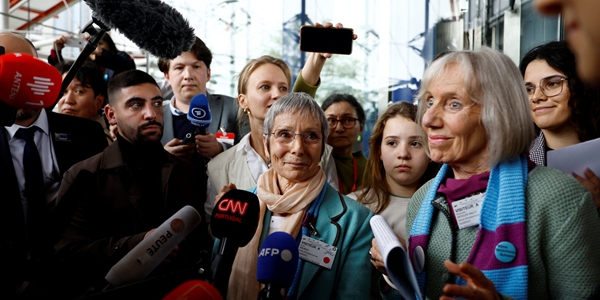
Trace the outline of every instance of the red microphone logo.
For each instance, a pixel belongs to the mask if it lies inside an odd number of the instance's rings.
[[[237,200],[225,199],[223,199],[218,205],[218,207],[219,211],[224,212],[230,212],[234,214],[239,214],[240,216],[244,216],[246,212],[247,206],[248,208],[248,203]]]
[[[215,213],[214,218],[219,219],[224,219],[230,221],[236,222],[242,224],[242,218],[245,214],[248,207],[248,202],[244,202],[239,200],[227,199],[222,199],[217,205],[217,210],[221,213]]]

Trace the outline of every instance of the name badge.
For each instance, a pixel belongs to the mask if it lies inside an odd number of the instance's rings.
[[[66,142],[70,142],[72,141],[71,134],[69,133],[54,133],[54,140],[57,141]]]
[[[461,200],[452,202],[452,206],[454,213],[459,229],[475,226],[479,225],[479,222],[482,204],[485,193],[481,193]]]
[[[328,244],[318,240],[312,238],[307,236],[302,236],[301,242],[299,246],[299,257],[304,260],[326,268],[331,269],[333,263],[337,252],[337,247]]]
[[[220,131],[215,133],[215,138],[216,136],[217,141],[231,145],[235,144],[234,143],[235,135],[234,133],[222,132],[221,133]]]

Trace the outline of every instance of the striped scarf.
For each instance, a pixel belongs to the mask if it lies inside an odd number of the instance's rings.
[[[495,166],[491,171],[481,210],[477,236],[467,261],[482,271],[485,276],[493,282],[497,291],[501,294],[508,295],[516,299],[527,299],[528,270],[527,259],[525,211],[525,189],[528,177],[528,165],[526,157],[522,155],[502,162]],[[446,176],[450,166],[444,164],[434,179],[422,203],[411,230],[409,238],[409,254],[412,259],[414,255],[414,249],[420,245],[426,254],[429,238],[434,208],[431,203],[434,199],[440,185]],[[496,258],[495,249],[498,243],[509,241],[516,249],[516,257],[508,263],[503,263]],[[416,274],[422,294],[425,295],[425,288],[426,270]],[[458,277],[456,284],[467,285],[462,278]]]

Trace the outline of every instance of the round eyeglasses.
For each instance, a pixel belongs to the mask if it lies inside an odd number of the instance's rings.
[[[538,86],[543,94],[547,97],[552,97],[560,94],[563,90],[563,81],[568,79],[564,77],[559,75],[553,75],[541,79]],[[534,96],[536,89],[536,85],[529,83],[525,83],[525,87],[527,92],[527,95],[531,97]]]
[[[358,120],[358,118],[350,117],[344,117],[340,119],[334,118],[330,117],[332,118],[327,118],[327,121],[330,129],[331,129],[335,128],[338,122],[345,128],[348,129],[353,128]]]
[[[294,140],[295,142],[296,136],[300,135],[303,142],[308,145],[315,145],[322,141],[322,138],[320,134],[311,131],[302,133],[296,133],[290,130],[285,130],[281,129],[271,133],[274,137],[277,143],[285,145],[289,145]]]

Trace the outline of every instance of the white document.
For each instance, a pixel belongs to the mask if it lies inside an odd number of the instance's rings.
[[[411,261],[406,250],[399,241],[391,228],[382,216],[376,215],[371,218],[370,223],[373,233],[384,261],[388,276],[392,282],[397,288],[404,299],[410,300],[417,299],[416,296],[423,300],[412,266]]]
[[[591,169],[597,176],[600,176],[600,138],[577,144],[567,147],[547,152],[547,166],[557,169],[565,173],[570,174],[574,171],[577,175],[585,177],[583,171],[587,168]]]

